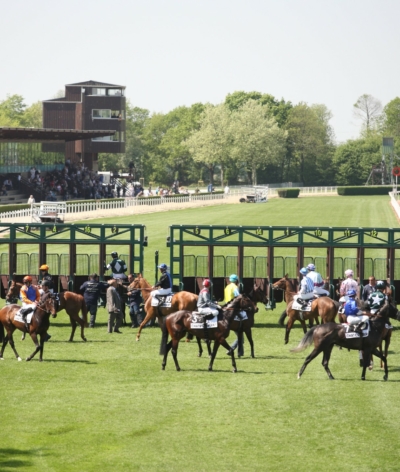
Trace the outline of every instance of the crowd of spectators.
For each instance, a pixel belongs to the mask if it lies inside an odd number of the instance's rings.
[[[28,180],[34,190],[40,192],[44,200],[49,201],[79,199],[91,199],[112,198],[116,196],[112,184],[103,185],[103,174],[99,175],[95,172],[85,169],[83,165],[75,166],[67,162],[62,170],[55,170],[47,172],[42,178],[40,171],[32,167],[28,173]]]

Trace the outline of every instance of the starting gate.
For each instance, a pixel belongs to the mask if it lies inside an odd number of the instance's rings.
[[[87,280],[88,274],[96,272],[103,278],[105,263],[110,261],[110,252],[117,250],[125,260],[130,272],[142,272],[144,268],[144,247],[148,244],[144,225],[136,224],[97,224],[93,223],[75,224],[36,223],[30,224],[10,224],[0,223],[0,244],[8,245],[8,251],[0,251],[1,296],[3,299],[11,279],[21,281],[24,275],[32,275],[35,284],[38,280],[39,265],[46,263],[50,266],[54,282],[60,291],[67,290],[77,291],[82,283]],[[58,253],[57,246],[68,245],[68,253]],[[47,251],[49,245],[52,251]]]
[[[394,292],[400,294],[400,258],[396,258],[396,249],[400,251],[400,229],[384,228],[328,227],[302,227],[171,225],[167,245],[170,249],[170,259],[171,275],[174,283],[184,289],[198,293],[202,281],[206,276],[213,281],[214,296],[218,299],[222,299],[223,291],[230,273],[236,273],[245,290],[252,286],[254,279],[264,279],[266,283],[266,291],[273,307],[281,294],[275,292],[275,301],[271,286],[273,282],[287,274],[291,277],[296,278],[301,267],[313,262],[322,276],[327,278],[332,292],[339,279],[344,277],[344,271],[348,268],[352,269],[361,286],[366,283],[370,274],[391,284]],[[248,255],[249,250],[258,251],[256,255]]]

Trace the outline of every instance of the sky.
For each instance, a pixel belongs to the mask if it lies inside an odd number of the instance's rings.
[[[223,102],[227,94],[240,90],[266,93],[293,103],[325,104],[333,115],[331,122],[338,142],[359,137],[361,122],[353,115],[353,105],[362,94],[370,94],[385,104],[399,95],[400,0],[388,0],[126,0],[107,1],[101,0],[0,0],[0,41],[2,53],[0,80],[0,100],[4,100],[8,94],[22,94],[27,105],[54,97],[66,84],[94,80],[126,86],[126,95],[132,105],[163,113],[183,105],[189,106],[197,102],[217,104]]]

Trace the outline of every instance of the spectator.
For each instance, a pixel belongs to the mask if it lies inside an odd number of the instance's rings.
[[[108,328],[108,333],[114,332],[119,334],[123,334],[119,329],[122,324],[121,301],[116,289],[117,283],[117,279],[111,279],[108,281],[109,287],[107,290],[107,303],[106,308],[109,313]]]
[[[35,203],[35,197],[34,199],[33,195],[30,195],[29,199],[28,199],[27,203],[31,205],[34,203]]]
[[[8,178],[6,178],[4,182],[4,187],[5,185],[6,190],[12,190],[13,188],[11,180]]]
[[[7,190],[4,184],[3,185],[1,191],[2,192],[1,195],[3,196],[7,196],[8,194],[7,195]]]
[[[224,189],[224,193],[226,194],[230,194],[229,193],[230,190],[228,185],[226,185]]]
[[[94,273],[89,276],[89,280],[85,282],[81,285],[80,290],[84,293],[84,297],[88,310],[90,314],[90,320],[89,327],[94,329],[97,312],[98,302],[100,295],[101,290],[107,291],[109,285],[105,282],[99,282],[97,273]]]

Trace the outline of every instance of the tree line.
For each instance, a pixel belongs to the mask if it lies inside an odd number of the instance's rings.
[[[301,182],[305,185],[362,185],[366,182],[373,166],[380,164],[382,136],[395,137],[395,154],[400,150],[400,114],[400,98],[396,98],[383,107],[378,99],[366,94],[362,95],[354,105],[354,114],[362,122],[360,138],[337,144],[330,122],[332,114],[324,104],[309,105],[302,102],[295,105],[283,99],[279,100],[272,95],[255,92],[238,91],[227,95],[223,103],[217,105],[197,103],[189,107],[181,106],[167,113],[152,113],[148,110],[134,106],[127,100],[126,119],[126,152],[122,154],[100,154],[99,159],[99,169],[117,172],[128,172],[129,168],[134,169],[136,178],[144,177],[146,183],[169,185],[177,179],[183,185],[196,184],[200,181],[220,184],[244,182],[255,184],[263,184],[285,182]],[[40,101],[28,107],[21,95],[13,95],[0,102],[0,126],[15,127],[42,127],[42,106]]]

